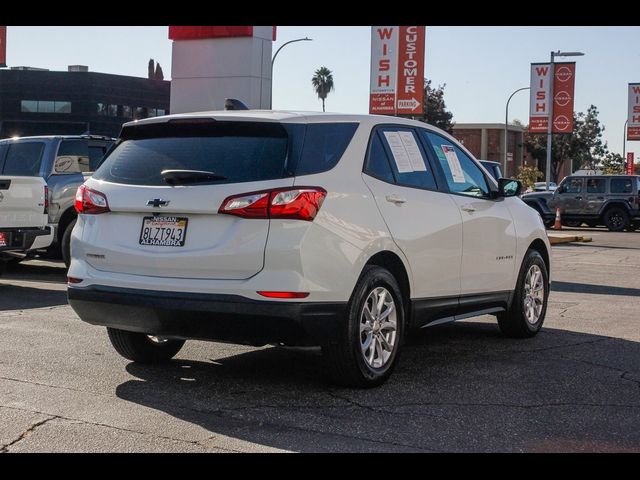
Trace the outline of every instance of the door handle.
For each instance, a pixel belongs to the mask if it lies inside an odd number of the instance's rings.
[[[385,197],[387,201],[393,203],[397,204],[401,204],[406,203],[407,200],[395,194],[391,194],[393,195],[388,195]]]
[[[472,213],[476,211],[476,210],[472,205],[468,204],[461,206],[461,209],[464,211]]]

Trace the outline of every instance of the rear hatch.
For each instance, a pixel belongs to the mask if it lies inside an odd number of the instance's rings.
[[[98,270],[120,273],[177,278],[216,279],[247,279],[263,269],[264,254],[269,228],[269,220],[237,217],[217,213],[227,196],[293,185],[293,176],[287,164],[293,145],[288,131],[282,124],[267,122],[235,122],[198,119],[125,127],[119,144],[107,157],[91,179],[87,181],[86,186],[105,195],[110,210],[107,214],[86,215],[82,236],[88,263]],[[160,173],[168,170],[210,173],[174,176]]]
[[[43,227],[47,225],[47,216],[45,212],[45,192],[46,182],[40,177],[10,176],[0,176],[0,229],[34,227]]]

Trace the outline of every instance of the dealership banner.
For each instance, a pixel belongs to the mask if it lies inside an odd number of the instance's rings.
[[[553,133],[571,133],[573,130],[574,98],[575,76],[575,62],[568,63],[554,63],[553,104]]]
[[[634,173],[634,152],[627,152],[626,169],[626,174],[631,175],[635,174]]]
[[[6,26],[0,26],[0,67],[6,67]]]
[[[550,105],[549,101],[551,76],[549,64],[534,64],[531,64],[530,93],[530,112],[529,131],[532,133],[546,133],[548,128],[548,120]]]
[[[553,118],[552,129],[553,133],[571,133],[573,129],[573,122],[575,75],[575,62],[567,63],[554,63],[554,71],[552,76],[550,69],[550,64],[535,63],[531,65],[530,96],[530,111],[529,132],[534,133],[547,133],[548,128],[549,114],[552,108]],[[551,94],[551,82],[553,82],[553,106],[550,98]]]
[[[628,103],[628,117],[627,140],[640,140],[640,83],[636,83],[634,84],[629,84]]]
[[[370,113],[393,115],[399,114],[418,115],[423,114],[425,31],[425,26],[372,26],[371,53]]]

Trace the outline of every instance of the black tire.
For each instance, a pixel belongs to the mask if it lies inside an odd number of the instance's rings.
[[[334,337],[322,347],[323,355],[328,372],[333,381],[344,386],[360,388],[370,388],[378,386],[385,382],[390,376],[398,361],[404,333],[405,314],[402,294],[397,281],[389,271],[381,267],[375,266],[367,266],[363,271],[353,292],[348,305],[347,320]],[[362,339],[360,330],[361,318],[364,314],[365,303],[378,287],[384,288],[393,299],[396,318],[396,336],[388,359],[378,368],[370,365],[364,357],[361,344]],[[377,353],[373,353],[371,358],[377,357]],[[372,351],[375,341],[372,345],[368,351]]]
[[[545,318],[550,287],[547,267],[542,257],[538,251],[530,249],[526,254],[519,273],[516,287],[511,305],[508,311],[497,315],[499,327],[503,334],[508,337],[517,338],[527,338],[535,336],[541,328]],[[542,273],[542,279],[544,291],[542,308],[536,321],[532,323],[527,319],[525,311],[525,300],[526,296],[525,285],[526,278],[529,271],[535,264]]]
[[[70,266],[71,256],[70,252],[70,248],[71,234],[74,227],[76,225],[77,219],[75,219],[68,224],[63,235],[61,243],[62,258],[67,268]]]
[[[185,342],[184,340],[167,339],[160,342],[153,341],[148,335],[142,333],[126,331],[107,327],[108,336],[115,350],[123,357],[129,360],[140,363],[157,363],[170,360],[180,351]]]
[[[593,222],[587,222],[587,225],[591,228],[595,228],[599,225],[597,223]]]
[[[629,225],[629,217],[625,209],[618,207],[612,207],[607,210],[604,215],[604,224],[610,231],[615,232],[619,232],[625,230]]]

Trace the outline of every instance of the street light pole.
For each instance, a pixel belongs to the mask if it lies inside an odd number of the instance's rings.
[[[504,150],[503,171],[503,175],[507,175],[507,152],[508,144],[507,140],[508,132],[508,118],[509,104],[513,96],[517,93],[524,90],[529,90],[531,87],[523,87],[514,91],[509,97],[506,104],[505,115],[504,141]]]
[[[306,37],[292,40],[287,42],[280,46],[274,55],[271,62],[271,83],[270,98],[269,109],[272,109],[272,105],[273,83],[273,68],[275,60],[279,52],[286,46],[292,43],[303,41],[312,41],[312,39]]]
[[[551,170],[551,153],[552,143],[553,121],[553,113],[554,95],[553,88],[555,75],[554,68],[554,60],[556,56],[564,57],[575,56],[582,56],[585,54],[581,52],[566,52],[558,51],[556,52],[550,51],[550,74],[549,97],[549,114],[548,118],[547,141],[545,174],[546,186],[546,190],[549,191]]]
[[[626,146],[627,136],[627,132],[628,118],[625,122],[624,126],[623,139],[623,158],[626,163]]]
[[[556,52],[551,51],[550,58],[550,75],[549,96],[548,103],[549,107],[548,122],[547,136],[546,159],[545,169],[546,191],[549,191],[550,187],[551,163],[552,133],[554,95],[553,91],[554,77],[554,60]]]

